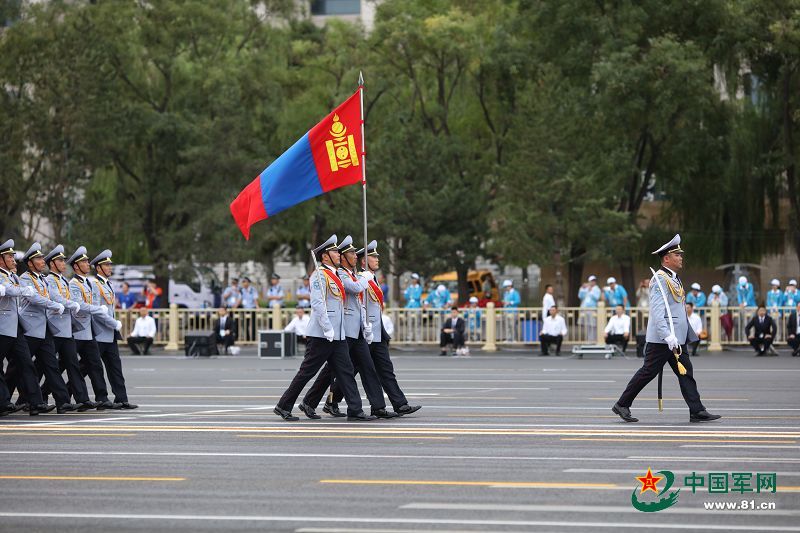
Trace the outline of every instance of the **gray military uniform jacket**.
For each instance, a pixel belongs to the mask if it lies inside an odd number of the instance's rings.
[[[365,294],[365,313],[367,321],[372,325],[372,342],[376,343],[390,340],[387,335],[383,338],[385,332],[382,323],[382,306],[381,301],[376,293],[366,280],[367,288]]]
[[[91,280],[93,302],[99,306],[105,308],[107,315],[111,320],[104,319],[102,314],[98,314],[92,315],[92,325],[93,325],[97,342],[110,343],[115,342],[116,321],[115,316],[115,294],[109,282],[100,276],[97,276]]]
[[[366,325],[366,313],[359,296],[363,294],[369,283],[360,276],[354,276],[351,272],[344,268],[340,268],[338,272],[341,279],[347,295],[344,304],[344,320],[346,337],[356,339],[358,339],[363,327]]]
[[[63,314],[60,315],[54,312],[47,312],[47,319],[54,337],[67,338],[73,337],[73,323],[74,319],[73,315],[69,310],[65,310]],[[67,306],[67,302],[71,302],[69,281],[58,274],[52,272],[46,278],[50,298],[57,303]],[[76,331],[82,329],[79,323],[75,322]]]
[[[109,316],[105,307],[93,305],[93,293],[90,279],[76,274],[72,278],[69,283],[69,289],[70,299],[74,302],[78,303],[80,308],[78,312],[73,315],[73,332],[75,340],[89,341],[94,339],[92,327],[92,317],[97,316],[99,320],[105,321],[111,329],[116,326],[116,322]]]
[[[11,337],[17,337],[19,323],[18,300],[22,293],[22,289],[19,285],[19,278],[14,274],[0,268],[0,283],[5,289],[5,295],[0,298],[0,335]],[[1,357],[6,354],[0,354]]]
[[[667,269],[662,268],[657,273],[659,281],[665,292],[672,319],[675,335],[680,345],[699,340],[696,334],[689,324],[685,306],[685,296],[678,301],[672,293],[668,283],[678,292],[682,292],[683,288],[679,278]],[[653,343],[666,344],[665,340],[671,333],[668,316],[661,290],[653,277],[650,282],[649,318],[647,327],[646,342]]]
[[[344,317],[344,300],[346,296],[334,281],[327,277],[322,271],[325,270],[333,276],[338,276],[334,269],[321,265],[311,276],[311,312],[310,321],[307,332],[307,336],[325,338],[324,332],[330,330],[334,331],[334,340],[345,340],[346,335]]]
[[[48,325],[47,315],[49,311],[58,315],[59,305],[50,299],[47,280],[29,271],[24,273],[19,277],[22,286],[34,288],[35,293],[33,297],[27,297],[20,301],[19,312],[19,317],[25,336],[42,339],[46,337]],[[59,331],[51,328],[51,333],[55,335]]]

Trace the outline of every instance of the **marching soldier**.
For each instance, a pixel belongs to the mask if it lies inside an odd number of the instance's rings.
[[[43,273],[46,267],[40,244],[36,241],[21,258],[29,269],[19,277],[22,286],[33,289],[34,295],[26,299],[19,310],[19,319],[30,354],[34,357],[35,365],[39,375],[44,375],[46,388],[54,397],[59,414],[78,409],[75,404],[70,403],[70,395],[62,376],[55,350],[52,331],[47,318],[48,313],[63,315],[65,306],[50,299],[46,280]]]
[[[66,370],[67,374],[69,391],[78,405],[77,411],[84,411],[98,407],[95,402],[90,401],[78,358],[76,344],[73,334],[73,315],[80,311],[80,305],[76,302],[72,301],[68,281],[61,275],[66,269],[64,250],[63,245],[58,245],[43,258],[49,269],[49,274],[46,279],[49,294],[51,299],[69,309],[69,313],[60,314],[48,313],[48,323],[53,331],[53,338],[55,349],[58,354],[61,371]],[[75,328],[81,327],[75,320]]]
[[[4,414],[17,411],[23,407],[22,397],[28,402],[29,413],[32,417],[42,412],[51,412],[56,406],[44,404],[37,374],[26,342],[19,323],[18,302],[19,297],[26,298],[34,294],[33,289],[21,287],[19,278],[16,274],[17,266],[14,257],[14,240],[8,240],[0,246],[0,365],[4,356],[9,362],[9,370],[4,380],[0,379],[0,410]],[[19,388],[21,399],[17,405],[10,404],[10,396],[14,388]]]
[[[380,380],[370,355],[369,344],[372,340],[372,326],[367,320],[362,300],[369,281],[374,281],[373,273],[367,272],[357,277],[355,273],[357,259],[356,250],[352,244],[352,237],[348,235],[337,247],[340,257],[340,266],[337,272],[345,291],[344,306],[344,329],[350,357],[356,373],[360,373],[363,387],[371,406],[371,414],[379,418],[392,418],[399,415],[387,411]],[[321,419],[320,415],[316,414],[315,409],[334,379],[329,365],[326,365],[298,407],[310,419]],[[338,386],[334,386],[328,400],[322,410],[334,416],[343,416],[336,405],[341,398]],[[330,401],[338,395],[338,402]]]
[[[109,280],[113,270],[112,254],[110,250],[104,250],[89,263],[95,268],[96,275],[92,285],[92,299],[101,307],[105,308],[108,315],[114,323],[113,328],[100,314],[92,315],[92,324],[96,332],[96,340],[111,388],[115,396],[115,403],[120,405],[122,409],[135,409],[139,406],[129,403],[117,343],[122,323],[115,319],[115,294]]]
[[[69,258],[67,262],[71,267],[74,274],[68,285],[70,299],[79,305],[79,310],[74,316],[74,325],[73,332],[77,351],[79,355],[82,375],[90,378],[95,397],[95,401],[97,410],[113,409],[121,409],[121,404],[111,402],[108,398],[108,392],[98,346],[92,328],[92,317],[97,316],[99,321],[104,321],[108,327],[116,328],[116,321],[111,318],[104,307],[93,305],[92,287],[88,276],[90,269],[86,247],[80,246]]]
[[[677,273],[682,269],[684,252],[680,246],[680,235],[676,235],[673,239],[652,253],[661,257],[661,268],[653,276],[650,283],[650,310],[647,331],[644,363],[631,379],[627,387],[611,410],[627,422],[635,422],[639,420],[632,416],[629,409],[639,392],[662,371],[664,365],[668,363],[678,378],[681,392],[690,410],[690,422],[704,422],[718,419],[722,417],[707,412],[701,401],[686,344],[699,340],[689,324],[684,302],[685,292]]]
[[[336,271],[340,258],[336,243],[337,239],[334,234],[321,245],[312,250],[314,257],[322,263],[314,273],[311,286],[311,317],[307,332],[307,344],[304,359],[296,375],[274,409],[275,413],[287,421],[296,421],[300,419],[292,415],[291,410],[303,388],[317,373],[327,361],[330,364],[347,400],[349,421],[368,421],[377,418],[364,413],[359,392],[354,379],[354,372],[347,345],[344,318],[344,305],[347,298],[343,284]]]
[[[388,345],[390,337],[383,326],[382,316],[384,307],[384,294],[379,285],[375,280],[375,273],[380,267],[377,249],[377,241],[373,240],[368,244],[365,257],[363,248],[357,252],[366,271],[372,274],[373,279],[369,280],[365,302],[366,317],[372,327],[373,336],[372,341],[369,345],[369,350],[383,389],[386,393],[396,413],[400,415],[406,415],[418,411],[422,406],[410,406],[397,381],[390,356]]]

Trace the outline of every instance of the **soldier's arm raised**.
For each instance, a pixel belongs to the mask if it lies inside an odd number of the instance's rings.
[[[33,289],[33,296],[24,296],[30,305],[59,312],[63,311],[63,307],[61,304],[57,303],[49,298],[42,296],[34,285],[32,280],[27,276],[21,278],[22,285]]]
[[[340,269],[341,274],[340,278],[347,294],[356,295],[365,292],[369,282],[360,276],[357,277],[358,281],[353,281],[348,273],[342,269]]]

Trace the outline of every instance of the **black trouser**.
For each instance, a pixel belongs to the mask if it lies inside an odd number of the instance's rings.
[[[606,338],[606,345],[621,345],[622,352],[625,352],[627,348],[629,337],[625,337],[625,335],[621,334],[609,334]]]
[[[369,346],[361,333],[358,339],[347,338],[347,342],[350,359],[354,367],[354,374],[360,374],[362,385],[366,394],[372,410],[385,409],[386,406],[380,381],[371,357]],[[303,402],[313,408],[317,407],[330,386],[333,397],[333,401],[337,403],[344,397],[339,387],[328,364],[322,370],[304,397]]]
[[[25,338],[31,355],[34,359],[35,366],[37,371],[37,377],[44,376],[44,384],[48,393],[53,395],[56,405],[62,405],[70,402],[70,395],[62,376],[55,350],[55,345],[52,336],[48,331],[43,339],[27,336]]]
[[[751,345],[759,354],[763,354],[767,352],[772,344],[774,338],[770,337],[769,338],[763,337],[765,338],[755,338],[749,341]]]
[[[9,362],[5,377],[10,396],[17,387],[20,391],[20,399],[25,401],[32,405],[39,405],[43,403],[43,399],[36,371],[29,348],[20,328],[16,337],[0,335],[0,354],[6,358]]]
[[[228,348],[234,345],[234,339],[233,335],[225,335],[223,336],[216,332],[215,335],[217,345],[222,344],[223,346],[223,353],[226,354],[228,353]]]
[[[95,340],[76,340],[76,348],[80,358],[80,367],[82,376],[89,377],[95,397],[95,401],[100,402],[108,401],[108,392],[98,346]]]
[[[11,393],[7,386],[4,376],[2,359],[2,355],[0,353],[0,407],[3,407],[11,403]]]
[[[303,361],[297,373],[277,404],[279,408],[290,411],[306,384],[316,375],[327,361],[332,365],[334,374],[342,387],[348,406],[348,415],[356,415],[363,411],[360,395],[354,379],[354,369],[349,356],[347,342],[343,340],[329,342],[326,338],[313,337],[309,336]]]
[[[456,349],[463,347],[465,342],[463,333],[456,331],[452,333],[445,333],[443,330],[440,335],[440,348],[444,349],[448,345],[453,343],[453,348]]]
[[[128,337],[127,342],[129,347],[135,355],[140,355],[144,352],[144,355],[148,355],[149,350],[153,342],[153,337]]]
[[[696,356],[698,348],[700,344],[700,340],[698,340],[687,344],[691,347],[691,356]]]
[[[129,402],[128,400],[122,366],[117,344],[116,342],[97,342],[99,353],[104,365],[108,380],[115,397],[114,402],[119,403]]]
[[[542,354],[547,355],[549,354],[549,344],[556,344],[556,353],[560,353],[561,347],[563,340],[563,335],[555,335],[541,334],[540,337],[541,348]]]
[[[645,348],[645,354],[643,365],[633,376],[618,401],[619,406],[630,407],[636,397],[647,384],[658,375],[663,366],[668,363],[678,378],[680,389],[691,413],[696,413],[705,410],[701,402],[696,382],[693,377],[693,370],[691,360],[684,344],[680,361],[686,370],[686,375],[680,375],[675,356],[666,344],[648,342]]]
[[[384,329],[382,332],[382,341],[369,344],[369,348],[375,368],[378,374],[382,387],[395,410],[404,405],[409,404],[397,381],[390,356],[388,346],[389,338]]]
[[[795,338],[791,338],[787,339],[787,344],[791,347],[793,351],[793,355],[797,353],[800,349],[800,337],[798,336],[793,337]]]
[[[75,340],[71,337],[54,337],[53,340],[55,349],[58,354],[59,362],[59,368],[61,372],[66,371],[68,380],[68,386],[69,392],[77,403],[83,403],[89,401],[88,391],[82,374],[77,354],[77,350]]]

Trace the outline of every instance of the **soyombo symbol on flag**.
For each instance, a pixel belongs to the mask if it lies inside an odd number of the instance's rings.
[[[246,239],[250,237],[250,227],[257,222],[311,198],[341,187],[358,183],[362,178],[360,146],[362,146],[361,111],[359,95],[357,91],[308,132],[269,166],[244,189],[230,205],[231,213]]]

